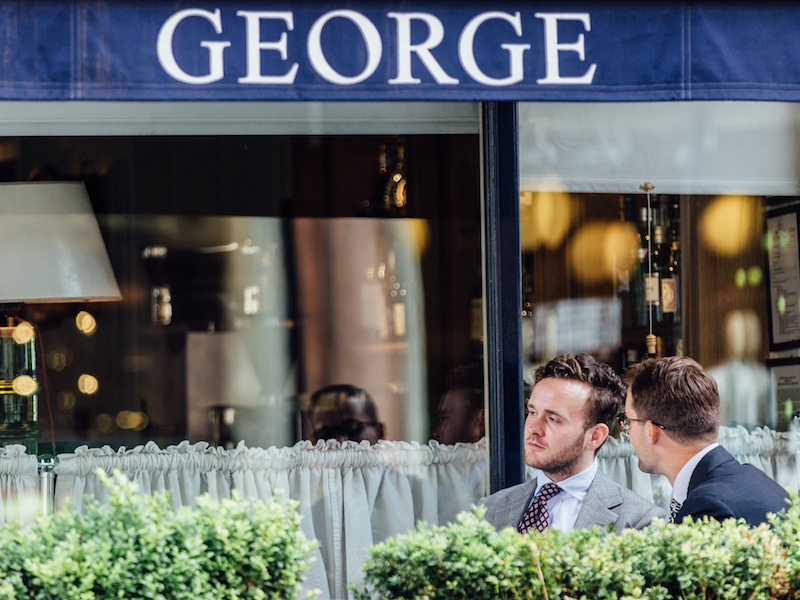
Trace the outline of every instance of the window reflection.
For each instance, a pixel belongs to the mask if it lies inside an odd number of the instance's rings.
[[[766,361],[768,355],[768,295],[762,266],[765,259],[762,241],[764,198],[756,196],[699,196],[643,193],[637,194],[521,193],[523,268],[533,279],[529,295],[534,298],[530,319],[532,334],[526,339],[526,376],[536,364],[562,352],[591,352],[619,370],[649,355],[689,354],[708,367],[718,382],[723,403],[723,424],[753,427],[770,424]],[[647,336],[652,332],[656,344],[648,350]],[[549,230],[536,222],[551,223]],[[555,218],[559,205],[564,215]]]
[[[436,423],[436,409],[450,369],[483,356],[474,336],[475,289],[481,290],[480,170],[477,134],[450,135],[238,136],[55,138],[19,138],[7,146],[15,150],[0,167],[0,179],[23,179],[33,165],[48,165],[63,178],[85,180],[124,298],[120,305],[91,307],[91,336],[85,316],[75,321],[84,305],[26,306],[26,317],[40,325],[46,346],[52,407],[40,411],[45,431],[52,421],[60,451],[82,444],[132,446],[152,440],[163,447],[187,439],[231,447],[243,441],[250,446],[286,446],[304,437],[298,415],[312,391],[344,381],[370,390],[389,439],[427,442]]]

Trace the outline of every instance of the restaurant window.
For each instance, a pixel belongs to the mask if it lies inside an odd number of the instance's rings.
[[[770,328],[797,313],[792,300],[785,316],[778,305],[780,293],[771,283],[769,251],[776,238],[766,226],[769,214],[797,210],[796,131],[798,112],[793,105],[776,103],[710,102],[706,103],[552,104],[526,103],[520,105],[521,224],[523,299],[532,309],[523,312],[524,375],[529,378],[532,367],[559,352],[592,352],[618,370],[649,356],[690,355],[710,371],[718,383],[722,402],[722,425],[752,428],[768,426],[785,432],[797,407],[776,398],[769,365],[787,354],[774,340]]]
[[[397,103],[174,103],[64,104],[43,128],[37,103],[7,103],[8,136],[0,139],[0,180],[56,179],[84,181],[99,222],[124,299],[116,304],[24,306],[24,316],[41,328],[46,356],[49,406],[41,398],[42,451],[48,451],[51,434],[60,453],[81,445],[122,447],[153,441],[160,445],[204,441],[228,448],[289,446],[313,433],[306,417],[312,392],[335,383],[362,387],[373,398],[384,439],[422,442],[439,436],[439,405],[456,373],[475,373],[472,381],[483,397],[481,301],[481,180],[478,104]],[[75,313],[88,308],[97,322],[91,333],[76,328]],[[79,386],[81,375],[91,376],[98,384],[90,390]]]

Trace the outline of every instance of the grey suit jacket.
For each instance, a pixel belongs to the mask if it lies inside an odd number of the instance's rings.
[[[575,524],[575,529],[587,529],[597,525],[606,528],[611,525],[618,535],[626,528],[634,528],[639,529],[646,526],[655,518],[666,518],[666,512],[661,508],[646,500],[630,490],[616,483],[599,470],[588,490]],[[498,530],[507,526],[516,527],[536,490],[536,479],[497,492],[481,499],[479,503],[487,506],[486,519]]]

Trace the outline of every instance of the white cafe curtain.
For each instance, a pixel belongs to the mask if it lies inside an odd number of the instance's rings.
[[[349,596],[348,583],[360,581],[360,568],[369,555],[369,546],[391,535],[411,530],[420,519],[435,526],[452,520],[458,512],[468,509],[484,494],[488,460],[485,442],[444,446],[432,441],[427,444],[382,441],[374,446],[352,442],[320,442],[315,445],[302,440],[292,447],[248,448],[241,444],[233,450],[212,447],[204,442],[192,444],[188,442],[162,449],[152,442],[132,449],[80,448],[72,454],[59,456],[55,489],[57,510],[69,498],[77,509],[81,509],[85,496],[93,496],[104,502],[108,494],[96,475],[97,467],[109,473],[117,470],[136,482],[144,493],[168,489],[175,506],[194,505],[198,494],[207,493],[216,499],[229,497],[232,489],[239,489],[245,497],[267,499],[278,489],[299,502],[304,534],[320,542],[304,590],[320,589],[324,598],[344,599]]]
[[[0,449],[0,525],[12,522],[19,522],[28,523],[33,521],[39,513],[41,506],[39,492],[38,465],[36,456],[26,454],[25,445],[11,445]]]
[[[487,474],[487,449],[485,439],[476,444],[439,445],[435,440],[425,444],[381,441],[376,445],[330,442],[299,442],[291,447],[258,449],[241,445],[232,451],[188,441],[162,450],[153,442],[132,449],[80,448],[73,454],[60,455],[56,467],[55,508],[63,506],[68,497],[79,510],[85,497],[93,496],[103,501],[108,497],[95,472],[98,467],[110,473],[116,469],[139,484],[141,491],[169,490],[175,506],[194,505],[197,495],[208,492],[213,498],[227,498],[234,488],[251,498],[267,498],[279,488],[301,503],[303,533],[320,541],[304,590],[321,589],[323,598],[348,598],[347,583],[361,581],[361,566],[369,555],[369,546],[394,534],[410,531],[420,519],[434,526],[451,521],[461,510],[467,510],[484,494]],[[739,461],[756,465],[788,489],[800,489],[800,433],[720,427],[720,441]],[[665,477],[642,473],[627,434],[618,439],[609,438],[599,452],[600,467],[616,481],[666,508],[672,491]],[[0,456],[0,479],[16,495],[27,485],[22,480],[4,476],[21,457],[9,454]]]

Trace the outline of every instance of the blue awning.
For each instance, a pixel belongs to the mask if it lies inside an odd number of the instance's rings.
[[[0,100],[513,100],[517,101],[800,100],[800,3],[719,3],[519,1],[513,2],[434,1],[334,2],[248,0],[204,3],[177,1],[70,2],[17,0],[0,3]]]

